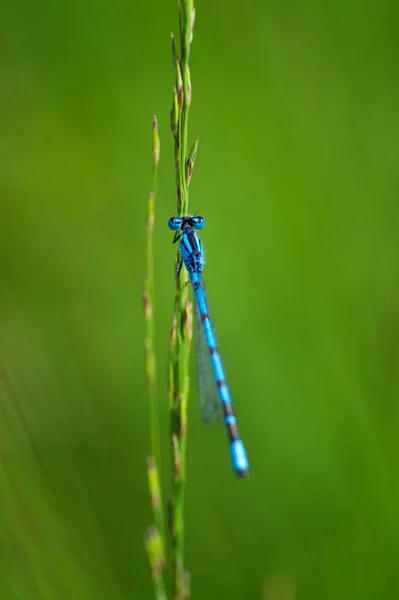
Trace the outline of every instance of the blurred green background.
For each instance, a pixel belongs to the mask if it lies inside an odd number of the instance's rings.
[[[398,425],[399,243],[398,167],[399,101],[397,7],[390,1],[277,2],[199,0],[191,64],[193,99],[189,125],[191,141],[199,134],[200,145],[191,186],[191,207],[205,217],[206,277],[209,297],[251,467],[250,479],[237,482],[231,470],[224,430],[203,427],[194,393],[189,410],[188,482],[186,500],[186,563],[192,574],[193,598],[344,600],[399,597],[397,570],[399,547]],[[167,350],[174,295],[172,235],[166,221],[175,211],[173,144],[168,122],[174,77],[168,32],[178,32],[176,3],[75,0],[64,2],[13,0],[0,8],[0,254],[0,461],[0,594],[2,599],[141,599],[153,597],[142,536],[150,520],[145,461],[150,448],[148,410],[144,371],[141,284],[145,261],[145,211],[151,179],[151,122],[156,112],[162,141],[155,232],[156,322],[165,491],[168,487],[169,448],[166,385]]]

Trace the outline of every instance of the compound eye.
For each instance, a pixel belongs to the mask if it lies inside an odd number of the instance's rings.
[[[193,228],[196,229],[202,229],[205,225],[205,220],[204,218],[200,216],[197,216],[192,218]]]
[[[178,217],[173,217],[168,220],[168,226],[171,230],[175,231],[179,229],[180,228],[182,223],[182,219]]]

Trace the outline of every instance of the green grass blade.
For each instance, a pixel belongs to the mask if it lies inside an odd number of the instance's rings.
[[[171,334],[169,361],[169,399],[171,418],[173,473],[172,491],[169,509],[169,522],[172,544],[172,592],[174,600],[182,600],[190,597],[190,576],[184,566],[184,497],[186,478],[187,414],[189,391],[189,360],[192,336],[192,305],[188,298],[188,275],[183,268],[176,280],[175,308]],[[177,214],[188,214],[189,195],[188,190],[198,145],[198,137],[188,154],[188,117],[192,94],[189,60],[190,49],[192,41],[195,11],[192,0],[181,0],[179,4],[180,48],[180,56],[177,55],[175,39],[171,33],[172,57],[176,75],[171,112],[171,128],[175,143],[174,148],[177,202]]]

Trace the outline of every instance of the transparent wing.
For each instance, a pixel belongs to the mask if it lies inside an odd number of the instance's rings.
[[[195,301],[194,321],[195,333],[195,347],[197,374],[197,378],[198,394],[203,422],[208,423],[221,422],[223,418],[221,403],[218,394],[217,387],[211,365],[210,354],[196,300]],[[205,295],[206,292],[202,284]]]

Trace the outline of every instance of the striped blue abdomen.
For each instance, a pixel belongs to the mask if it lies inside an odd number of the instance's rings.
[[[215,331],[209,314],[209,310],[202,279],[202,274],[196,270],[189,271],[192,284],[209,351],[213,373],[215,378],[219,397],[222,404],[224,419],[228,431],[230,442],[230,450],[233,467],[239,476],[246,476],[249,466],[248,461],[244,445],[238,434],[236,418],[233,407],[229,388],[220,354],[218,349]]]

